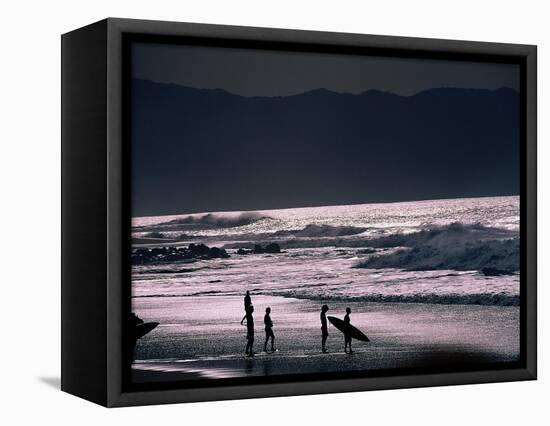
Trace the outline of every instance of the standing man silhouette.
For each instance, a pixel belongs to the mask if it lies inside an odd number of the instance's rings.
[[[266,335],[266,339],[264,345],[264,352],[267,352],[267,344],[270,338],[271,338],[271,351],[275,353],[276,350],[274,346],[274,341],[275,337],[273,331],[273,323],[270,316],[271,311],[271,307],[267,307],[265,311],[266,313],[264,317],[265,331]]]
[[[344,323],[346,327],[346,329],[344,333],[345,345],[345,352],[348,353],[347,348],[349,344],[349,354],[353,353],[352,349],[351,340],[352,340],[351,335],[349,329],[350,324],[351,326],[350,313],[351,315],[351,310],[348,306],[346,309],[346,314],[344,318]]]
[[[328,333],[328,327],[327,322],[326,313],[329,309],[327,305],[326,304],[322,306],[320,317],[321,322],[322,340],[322,351],[323,353],[327,353],[326,346],[326,342],[329,334]]]
[[[247,343],[245,351],[246,355],[251,357],[254,356],[253,348],[254,338],[254,322],[253,317],[254,307],[251,305],[249,305],[244,316],[241,321],[241,326],[246,318],[247,336],[246,334]]]

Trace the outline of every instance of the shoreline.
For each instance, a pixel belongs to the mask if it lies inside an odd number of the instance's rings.
[[[161,324],[137,343],[136,361],[133,365],[133,382],[138,383],[177,380],[216,379],[224,378],[402,368],[450,366],[459,364],[472,365],[499,362],[512,362],[519,359],[519,306],[448,305],[401,303],[330,302],[328,315],[343,317],[345,307],[350,306],[352,323],[370,337],[371,343],[354,342],[354,355],[346,355],[343,351],[343,334],[330,325],[327,344],[328,354],[322,354],[320,350],[321,331],[319,317],[321,302],[273,296],[253,295],[255,326],[255,358],[244,357],[246,328],[239,324],[243,311],[242,298],[238,296],[225,296],[153,297],[133,299],[134,311],[146,321],[157,321]],[[264,341],[263,313],[266,306],[271,306],[278,353],[262,353]]]

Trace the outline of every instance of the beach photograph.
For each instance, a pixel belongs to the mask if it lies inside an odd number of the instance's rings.
[[[520,360],[520,128],[519,65],[508,64],[142,43],[131,44],[131,309],[126,327],[131,384],[226,383],[232,379],[252,378],[270,380],[361,374],[371,375],[421,371],[465,371],[517,364]]]

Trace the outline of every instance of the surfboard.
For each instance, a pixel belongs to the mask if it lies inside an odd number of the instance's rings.
[[[352,338],[361,341],[368,342],[370,341],[366,335],[358,329],[352,325],[346,325],[343,320],[332,316],[327,316],[327,318],[331,324],[337,328],[337,329],[343,333],[349,332]]]
[[[135,326],[135,335],[136,339],[138,339],[144,336],[150,332],[158,326],[160,324],[157,322],[148,322],[144,323],[141,323]]]

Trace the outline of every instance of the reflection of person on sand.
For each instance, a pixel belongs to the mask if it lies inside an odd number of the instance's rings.
[[[247,342],[245,353],[248,356],[254,356],[253,348],[254,338],[254,322],[253,317],[254,307],[251,305],[247,308],[245,316],[241,319],[241,326],[246,319],[247,334],[246,338]]]
[[[329,334],[328,333],[328,327],[327,322],[326,313],[329,309],[327,305],[323,305],[321,311],[320,317],[321,321],[322,341],[322,352],[325,353],[327,352],[326,347],[326,342]]]
[[[244,308],[246,313],[248,308],[248,307],[252,306],[250,293],[247,289],[244,299]]]
[[[265,311],[266,313],[264,317],[265,331],[266,335],[266,339],[264,345],[264,352],[267,352],[267,344],[270,338],[271,338],[271,351],[274,352],[277,350],[274,347],[274,339],[275,337],[273,331],[273,323],[270,316],[271,311],[271,307],[267,307]]]
[[[351,343],[352,339],[351,335],[349,331],[349,327],[351,324],[350,316],[351,310],[348,306],[346,309],[346,314],[344,318],[344,323],[346,326],[346,331],[344,332],[345,346],[345,352],[348,353],[347,348],[349,344],[349,353],[352,354],[353,352]]]

